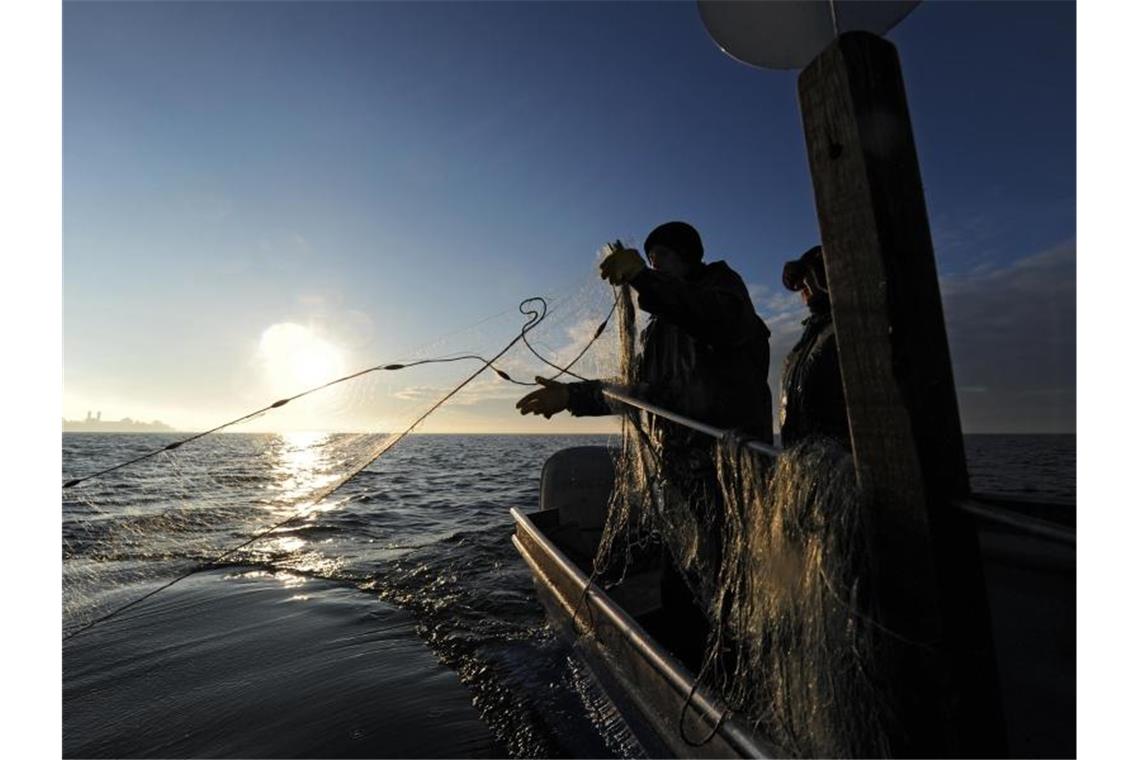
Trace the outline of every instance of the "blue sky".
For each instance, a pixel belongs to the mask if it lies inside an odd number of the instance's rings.
[[[282,355],[267,356],[267,329],[295,324],[311,334],[303,350],[335,345],[336,365],[351,369],[423,353],[494,349],[520,324],[513,306],[528,295],[570,291],[569,306],[545,337],[553,352],[568,350],[582,325],[601,319],[605,292],[591,280],[598,245],[621,235],[636,242],[661,221],[685,218],[700,229],[710,259],[725,259],[744,277],[773,333],[773,381],[798,329],[803,309],[779,288],[779,267],[818,239],[795,90],[796,73],[752,69],[723,56],[704,31],[694,3],[69,3],[64,11],[64,416],[161,418],[179,427],[198,427],[265,402],[302,376],[284,375]],[[1075,430],[1075,4],[927,2],[888,35],[900,49],[937,253],[964,425],[968,432]],[[587,430],[599,424],[521,420],[510,408],[520,391],[489,379],[427,430]],[[464,375],[455,366],[390,376],[338,412],[343,422],[367,401],[385,421],[403,420]],[[535,371],[519,356],[511,371]]]

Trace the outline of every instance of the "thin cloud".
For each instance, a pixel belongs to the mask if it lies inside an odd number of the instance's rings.
[[[1076,342],[1075,275],[1075,243],[1069,242],[1000,266],[987,265],[941,278],[941,291],[964,431],[968,432],[1070,432],[1075,429]],[[786,356],[802,333],[802,322],[808,314],[799,294],[765,284],[750,284],[749,291],[756,310],[771,331],[769,382],[776,414],[779,401],[779,384]],[[582,318],[535,345],[557,365],[570,361],[592,337],[597,318]],[[466,407],[519,399],[528,389],[491,377],[477,379],[449,403]],[[618,370],[616,332],[612,326],[574,369],[588,377],[614,377]],[[530,380],[533,374],[552,375],[553,371],[522,353],[506,357],[499,365],[517,379]],[[454,387],[415,384],[396,391],[394,397],[405,402],[432,403]]]
[[[1076,244],[1071,240],[1045,251],[1018,259],[1005,266],[980,268],[967,273],[945,276],[941,281],[943,302],[964,430],[976,432],[1074,432],[1076,409]]]
[[[779,391],[784,362],[787,355],[798,340],[803,330],[802,322],[808,315],[808,311],[799,293],[786,290],[782,287],[776,288],[763,284],[749,284],[748,288],[756,311],[772,333],[769,339],[770,355],[768,381],[773,401],[773,419],[778,418]]]
[[[446,402],[455,406],[474,406],[488,401],[520,398],[531,389],[495,378],[474,381]],[[401,388],[393,393],[393,398],[406,402],[417,403],[434,403],[453,390],[456,386],[417,385]]]

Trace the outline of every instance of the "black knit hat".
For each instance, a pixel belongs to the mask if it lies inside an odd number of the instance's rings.
[[[647,254],[652,247],[659,245],[672,249],[686,258],[694,262],[699,262],[703,257],[703,247],[699,234],[695,228],[685,222],[677,221],[672,221],[661,225],[654,229],[645,240],[644,249]]]
[[[817,245],[809,249],[798,259],[786,262],[784,266],[782,278],[784,286],[789,290],[795,291],[801,289],[805,280],[811,277],[816,290],[826,290],[826,279],[821,246]]]

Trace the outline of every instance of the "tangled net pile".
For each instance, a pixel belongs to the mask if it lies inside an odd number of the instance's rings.
[[[709,618],[710,632],[697,680],[736,715],[788,755],[803,757],[891,756],[891,736],[897,736],[885,671],[898,641],[878,623],[872,588],[868,534],[850,453],[835,440],[808,440],[772,460],[745,447],[740,439],[709,444],[708,457],[715,467],[715,482],[697,482],[669,465],[658,443],[661,428],[670,424],[627,409],[608,518],[595,562],[596,573],[615,581],[663,544]],[[636,377],[635,324],[628,291],[617,302],[622,381],[631,387]]]

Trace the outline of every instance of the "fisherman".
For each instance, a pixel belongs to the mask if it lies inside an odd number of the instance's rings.
[[[834,438],[850,449],[846,404],[841,377],[837,346],[821,246],[813,246],[798,259],[786,262],[783,271],[783,284],[787,289],[800,292],[811,314],[803,322],[804,332],[785,360],[781,385],[780,418],[781,445],[787,449],[810,436],[825,436]]]
[[[630,285],[637,294],[638,307],[651,316],[641,336],[641,349],[634,375],[634,387],[625,389],[648,402],[717,427],[732,429],[770,444],[772,440],[771,397],[767,382],[770,331],[756,313],[742,278],[722,261],[703,263],[704,248],[697,230],[685,222],[672,221],[655,228],[645,240],[648,266],[637,250],[623,247],[609,254],[600,264],[601,277],[614,285]],[[701,529],[699,568],[681,566],[678,554],[688,549],[672,549],[673,563],[667,562],[662,595],[680,618],[692,618],[691,612],[710,616],[709,606],[720,565],[721,503],[714,459],[715,441],[707,435],[668,421],[655,420],[649,428],[669,490],[674,507],[689,510]],[[525,396],[516,405],[522,414],[552,415],[568,409],[573,416],[605,415],[620,412],[605,399],[600,381],[565,383],[535,378],[543,387]]]
[[[757,315],[742,279],[724,262],[703,263],[704,248],[696,228],[676,220],[655,228],[645,240],[649,266],[636,249],[622,248],[610,253],[600,264],[601,277],[614,285],[628,284],[637,292],[639,308],[651,316],[641,336],[641,350],[633,393],[650,402],[717,427],[740,430],[769,444],[772,440],[771,399],[766,380],[769,360],[769,329]],[[541,414],[547,418],[566,409],[574,416],[597,416],[617,413],[602,395],[602,381],[563,383],[536,377],[542,386],[515,404],[522,414]],[[708,451],[709,438],[686,428],[670,428],[670,436],[703,443],[697,448]],[[666,450],[679,453],[681,440],[666,443]]]

